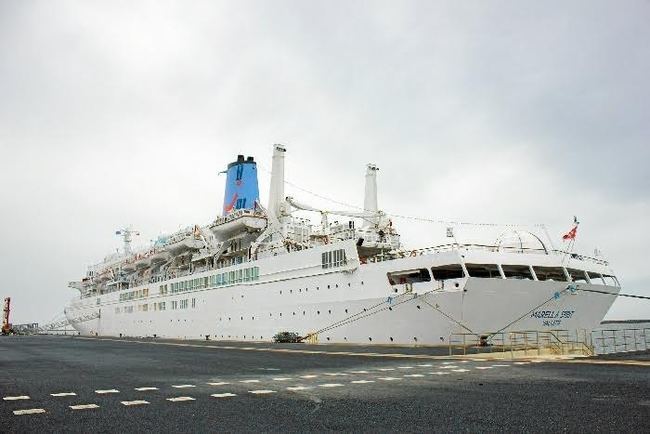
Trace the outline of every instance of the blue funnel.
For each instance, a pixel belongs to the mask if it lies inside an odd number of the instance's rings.
[[[243,155],[238,155],[237,160],[229,164],[226,172],[227,176],[223,208],[223,215],[225,216],[239,209],[254,209],[259,198],[259,191],[256,164],[252,156],[245,159]]]

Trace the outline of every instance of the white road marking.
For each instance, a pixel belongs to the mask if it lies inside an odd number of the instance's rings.
[[[434,365],[428,364],[419,364],[416,366],[421,367],[431,367]]]
[[[496,365],[492,365],[492,367],[510,367],[510,365],[506,364],[494,364]]]
[[[480,370],[492,369],[492,366],[479,366],[477,367],[474,368]]]
[[[447,362],[442,362],[443,365],[447,365],[456,363],[457,362],[445,361]]]
[[[371,372],[364,370],[359,370],[357,371],[349,371],[350,373],[355,374],[368,374]]]
[[[261,380],[253,379],[248,379],[250,380],[245,380],[239,381],[242,383],[259,383],[260,381]]]
[[[196,401],[195,400],[195,398],[187,396],[179,396],[181,397],[167,398],[168,401],[173,402]]]
[[[435,372],[431,372],[432,375],[449,375],[449,372],[437,371]]]
[[[213,394],[210,396],[217,398],[222,398],[238,396],[236,394],[232,393],[216,393],[218,394]]]
[[[401,378],[393,377],[378,377],[379,380],[388,381],[392,381],[401,380]]]
[[[54,393],[50,394],[51,396],[56,397],[77,396],[76,395],[76,393],[72,392],[63,392],[59,393]]]
[[[225,382],[209,382],[206,384],[213,386],[219,386],[228,385],[231,383]]]
[[[444,365],[446,366],[441,366],[440,369],[455,369],[459,367],[455,365]]]
[[[73,405],[69,406],[72,410],[76,410],[93,409],[98,408],[100,407],[96,404],[82,404],[80,405]]]
[[[119,390],[113,389],[108,389],[106,390],[95,390],[95,393],[100,394],[106,394],[115,393],[119,393]]]
[[[134,389],[136,391],[149,391],[160,390],[156,387],[139,387]]]
[[[280,369],[278,368],[257,368],[261,370],[272,371],[280,371]]]
[[[459,362],[461,363],[467,363],[470,361],[466,360],[462,360],[462,361]]]
[[[323,375],[332,376],[346,376],[349,374],[345,373],[326,373]]]
[[[249,391],[249,393],[258,395],[263,394],[267,394],[276,393],[276,391],[272,390],[265,389],[261,389],[259,390],[253,390]]]
[[[373,383],[376,381],[370,380],[354,380],[356,381],[351,381],[352,384],[362,384]]]
[[[404,375],[404,377],[413,378],[424,377],[424,375],[420,374],[406,374],[408,375]]]
[[[126,406],[147,405],[150,404],[148,401],[144,400],[134,400],[132,401],[121,401],[121,405],[122,404]]]
[[[411,366],[400,366],[397,368],[402,369],[412,369],[415,367]]]
[[[455,369],[451,370],[454,372],[458,372],[460,373],[465,372],[469,372],[469,370],[468,369],[464,369],[460,368],[462,369]]]
[[[300,376],[300,378],[307,379],[311,379],[319,377],[316,375],[302,375],[304,376]]]
[[[396,369],[392,368],[380,368],[377,370],[385,372],[388,371],[393,371]]]
[[[292,391],[296,391],[305,390],[311,389],[311,387],[301,386],[294,386],[292,387],[286,387],[286,390]]]
[[[276,377],[272,379],[275,381],[287,381],[292,379],[288,377],[287,377]]]
[[[317,385],[320,387],[327,388],[341,387],[345,385],[338,383],[326,383],[325,384],[321,384]]]
[[[3,400],[7,401],[24,400],[29,400],[30,398],[29,396],[23,395],[21,396],[11,396],[3,397]]]
[[[15,415],[20,415],[39,414],[47,412],[43,409],[39,408],[34,408],[36,409],[32,409],[14,410],[13,413]]]
[[[173,388],[180,388],[178,389],[187,388],[193,388],[197,386],[190,384],[184,384],[182,385],[172,385]]]
[[[514,362],[515,365],[525,365],[530,364],[530,362]]]

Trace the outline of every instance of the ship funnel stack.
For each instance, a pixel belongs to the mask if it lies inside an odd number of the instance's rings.
[[[272,159],[272,170],[270,186],[268,209],[268,214],[274,218],[279,218],[281,215],[281,208],[282,204],[285,199],[284,192],[284,161],[286,149],[281,145],[275,144]]]
[[[225,216],[236,210],[243,209],[254,209],[259,199],[259,192],[256,163],[253,157],[244,158],[244,155],[238,155],[237,160],[229,164],[226,172],[227,176],[224,198],[223,209],[223,215]]]
[[[376,165],[368,163],[365,178],[364,212],[375,213],[378,211],[377,194],[377,181],[376,176],[379,169]],[[377,223],[375,218],[365,219],[363,226],[366,227],[373,226]]]

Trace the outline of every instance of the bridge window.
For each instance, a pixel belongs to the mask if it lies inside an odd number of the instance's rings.
[[[500,273],[497,265],[491,264],[466,264],[466,268],[470,277],[489,278],[502,278]]]
[[[427,269],[421,268],[421,269],[398,271],[387,273],[388,280],[391,285],[403,284],[408,283],[427,282],[431,282],[431,277]]]
[[[502,265],[503,272],[507,279],[511,279],[534,280],[529,266],[525,265]]]
[[[539,281],[566,281],[566,277],[562,268],[558,267],[551,267],[533,266],[533,268],[537,277]]]
[[[338,249],[336,250],[322,253],[322,268],[325,269],[330,268],[339,267],[347,263],[346,257],[346,253],[344,249]]]
[[[603,275],[603,280],[605,281],[606,285],[611,286],[619,287],[620,285],[616,277],[611,275]]]
[[[438,281],[452,279],[459,279],[465,277],[463,269],[460,264],[451,264],[447,265],[432,267],[432,271],[434,279]]]
[[[567,271],[571,277],[574,282],[585,283],[587,283],[587,279],[585,270],[571,269],[567,268]]]

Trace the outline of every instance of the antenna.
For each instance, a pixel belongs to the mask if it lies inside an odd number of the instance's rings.
[[[139,236],[140,232],[134,229],[130,226],[123,228],[116,231],[115,235],[121,235],[123,239],[124,245],[124,254],[128,256],[132,253],[131,247],[132,237],[134,235]]]

